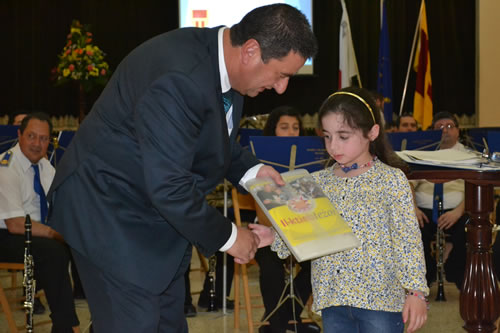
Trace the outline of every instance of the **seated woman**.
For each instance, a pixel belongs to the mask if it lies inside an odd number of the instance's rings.
[[[283,333],[288,329],[294,330],[293,325],[289,326],[288,321],[294,319],[293,312],[293,304],[295,307],[296,318],[299,322],[297,325],[298,332],[320,332],[320,328],[315,324],[300,323],[300,314],[304,308],[298,302],[292,303],[290,299],[276,309],[280,299],[285,287],[285,260],[281,259],[267,246],[258,250],[255,257],[260,267],[260,274],[259,278],[261,293],[263,298],[265,309],[264,319],[275,310],[274,314],[268,319],[271,325],[259,327],[259,333],[268,332],[278,332]],[[303,134],[303,130],[299,111],[294,108],[286,106],[282,106],[274,109],[271,113],[267,121],[263,134],[265,136],[299,136]],[[302,301],[302,305],[306,303],[312,291],[311,282],[311,272],[310,261],[300,262],[301,269],[294,279],[294,293]],[[262,211],[257,206],[257,211],[258,223],[270,226],[272,225]],[[286,289],[284,297],[290,292]]]

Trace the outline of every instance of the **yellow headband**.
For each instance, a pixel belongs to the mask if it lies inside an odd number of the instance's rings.
[[[348,95],[356,98],[360,101],[366,106],[370,113],[374,122],[375,125],[376,123],[376,122],[372,109],[368,103],[361,97],[360,96],[350,92],[340,91],[330,95],[328,98],[330,98],[336,95]]]

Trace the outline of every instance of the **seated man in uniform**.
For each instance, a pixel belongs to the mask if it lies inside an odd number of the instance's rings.
[[[446,278],[449,282],[454,282],[460,290],[465,272],[466,254],[466,247],[465,224],[467,217],[464,213],[465,208],[464,197],[465,188],[463,180],[450,181],[443,184],[443,213],[437,220],[433,222],[434,190],[434,184],[424,180],[412,180],[411,183],[415,190],[416,212],[422,233],[427,272],[426,278],[429,284],[436,280],[436,260],[431,254],[430,243],[434,240],[437,228],[444,230],[447,237],[447,241],[451,242],[451,249],[448,245],[444,252],[445,260],[444,266]],[[434,116],[431,129],[443,131],[439,149],[448,149],[465,150],[464,145],[459,142],[459,126],[456,117],[448,112],[439,112]]]
[[[24,229],[25,216],[29,213],[32,223],[32,252],[34,263],[34,275],[38,285],[44,290],[51,313],[52,325],[52,333],[80,332],[78,325],[79,321],[76,314],[68,269],[70,254],[68,249],[59,233],[45,225],[47,210],[46,193],[53,179],[55,171],[49,161],[45,158],[52,128],[49,117],[43,113],[33,113],[26,116],[23,120],[18,131],[19,142],[10,150],[0,156],[0,262],[23,262],[24,252]]]

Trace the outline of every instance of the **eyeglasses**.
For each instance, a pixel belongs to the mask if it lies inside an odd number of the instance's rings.
[[[445,128],[449,130],[457,127],[453,124],[448,124],[446,125],[442,125],[439,127],[435,129],[437,129],[441,130],[445,129]]]

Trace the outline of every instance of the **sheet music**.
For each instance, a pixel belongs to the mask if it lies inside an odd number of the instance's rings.
[[[397,152],[398,156],[408,163],[454,168],[475,170],[494,171],[500,171],[500,164],[487,161],[486,159],[482,158],[479,153],[472,151],[464,151],[453,149],[440,149],[442,150],[430,151],[410,151],[408,150]]]

